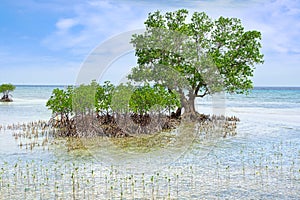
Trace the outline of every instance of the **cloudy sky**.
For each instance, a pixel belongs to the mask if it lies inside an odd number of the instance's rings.
[[[143,28],[143,23],[149,13],[157,10],[166,11],[173,11],[179,8],[187,8],[191,13],[195,11],[204,11],[214,19],[220,16],[240,18],[246,30],[260,30],[263,37],[262,43],[263,47],[262,51],[265,56],[265,63],[256,67],[254,81],[255,86],[300,86],[300,0],[294,0],[183,0],[148,0],[74,0],[70,1],[52,0],[26,0],[22,1],[14,0],[1,0],[0,12],[0,83],[9,82],[15,84],[74,84],[83,65],[90,53],[106,41],[127,31]],[[136,63],[132,52],[116,59],[112,68],[105,72],[111,76],[118,73],[125,73],[127,69]]]

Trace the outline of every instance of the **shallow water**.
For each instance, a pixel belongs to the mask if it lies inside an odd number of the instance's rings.
[[[260,88],[254,90],[249,96],[237,95],[226,95],[224,111],[228,115],[234,115],[242,119],[238,124],[237,135],[224,138],[196,138],[188,141],[184,147],[176,152],[172,149],[167,153],[168,148],[161,149],[155,153],[139,154],[140,158],[128,160],[131,154],[135,156],[136,150],[132,149],[120,155],[127,161],[127,165],[117,162],[119,150],[114,149],[112,139],[108,143],[105,139],[97,141],[97,145],[102,144],[107,147],[99,150],[89,147],[87,141],[81,141],[81,145],[86,146],[86,149],[72,150],[68,149],[68,141],[55,139],[55,144],[42,145],[43,139],[36,140],[37,145],[31,150],[29,145],[25,147],[26,139],[21,137],[24,144],[20,147],[20,138],[14,140],[13,133],[22,131],[0,130],[0,199],[52,199],[56,198],[69,199],[132,199],[136,198],[179,199],[300,199],[300,90],[296,88]],[[42,119],[47,119],[52,115],[44,106],[53,88],[49,87],[18,87],[14,94],[15,102],[8,104],[0,104],[0,113],[1,124],[6,125],[17,122],[27,122]],[[210,97],[198,102],[198,110],[205,113],[213,112],[214,103]],[[108,150],[112,151],[117,158],[111,158]]]
[[[12,94],[12,98],[14,102],[6,103],[0,103],[0,124],[5,125],[16,123],[21,123],[39,120],[47,120],[51,117],[51,112],[47,109],[45,105],[47,101],[51,95],[53,89],[58,87],[56,86],[17,86],[15,90]],[[59,88],[63,88],[61,85]]]

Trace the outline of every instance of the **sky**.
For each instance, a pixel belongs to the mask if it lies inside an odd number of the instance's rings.
[[[190,13],[204,11],[214,19],[220,16],[240,18],[246,30],[259,30],[262,34],[262,51],[265,62],[261,65],[257,65],[253,78],[254,86],[300,86],[300,0],[154,0],[150,1],[142,0],[74,0],[70,1],[52,0],[1,0],[0,9],[0,83],[51,85],[67,85],[75,83],[82,68],[92,52],[108,40],[129,31],[144,28],[144,22],[149,12],[159,10],[163,12],[176,10],[180,8],[187,8]],[[135,64],[134,52],[131,51],[115,59],[102,77],[112,78],[121,77]]]

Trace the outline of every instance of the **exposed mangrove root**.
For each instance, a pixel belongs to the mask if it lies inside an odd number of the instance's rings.
[[[152,134],[177,128],[184,119],[183,119],[174,115],[169,116],[165,115],[152,115],[148,114],[142,115],[135,114],[111,115],[108,114],[102,115],[87,114],[89,115],[77,115],[70,119],[68,118],[52,118],[49,123],[52,127],[57,129],[56,136],[63,137],[76,137],[80,138],[85,137],[94,137],[98,136],[115,137],[132,137],[141,134]],[[234,116],[230,117],[213,115],[211,116],[197,113],[193,118],[193,121],[198,123],[202,130],[210,129],[211,131],[219,134],[224,137],[236,134],[236,123],[240,120]]]
[[[0,102],[13,102],[13,100],[8,96],[10,95],[4,95],[0,100]]]
[[[153,138],[152,142],[166,137],[161,132],[178,128],[181,122],[183,123],[181,118],[177,118],[173,116],[160,115],[121,115],[117,116],[105,115],[100,116],[94,115],[88,115],[80,116],[78,115],[68,120],[67,118],[60,120],[57,118],[52,118],[49,122],[45,121],[38,121],[27,123],[20,123],[3,126],[3,125],[0,126],[0,130],[7,130],[12,131],[12,135],[18,143],[18,147],[30,150],[36,147],[39,147],[44,149],[49,148],[49,144],[55,143],[56,140],[52,140],[53,137],[59,137],[67,138],[69,146],[68,145],[68,150],[82,149],[84,145],[79,142],[81,138],[90,138],[102,136],[104,137],[125,138],[134,137],[138,138],[149,146],[149,141],[143,141],[147,138]],[[234,116],[230,117],[211,115],[197,114],[196,127],[196,133],[200,139],[232,136],[236,135],[236,129],[239,119]],[[162,144],[162,141],[157,145]],[[117,140],[121,142],[124,140]]]
[[[168,130],[176,128],[180,123],[180,119],[173,118],[165,115],[158,115],[154,116],[146,115],[139,115],[135,114],[121,115],[111,116],[113,115],[105,115],[98,116],[94,115],[86,115],[76,116],[70,119],[64,117],[60,118],[55,117],[50,120],[49,123],[52,127],[58,129],[56,136],[61,137],[93,137],[97,136],[118,137],[131,137],[137,134],[151,134],[159,132],[164,130]]]
[[[38,121],[27,123],[17,123],[9,125],[4,126],[2,125],[0,126],[0,130],[12,132],[12,135],[20,148],[31,150],[36,147],[40,147],[44,149],[46,149],[50,139],[49,137],[52,137],[52,128],[49,126],[48,121],[44,121],[40,120]]]

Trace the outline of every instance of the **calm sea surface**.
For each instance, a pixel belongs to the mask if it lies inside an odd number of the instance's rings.
[[[64,168],[65,172],[71,174],[74,165],[79,167],[79,173],[84,174],[87,166],[90,170],[101,171],[103,164],[101,160],[83,159],[81,154],[71,153],[66,150],[52,147],[48,150],[38,148],[31,150],[19,147],[17,141],[12,137],[13,132],[8,130],[0,130],[0,166],[4,171],[0,175],[0,199],[17,199],[26,195],[28,199],[36,198],[49,199],[61,197],[68,199],[82,198],[119,199],[148,198],[197,199],[300,199],[300,88],[254,88],[248,95],[221,95],[197,100],[197,111],[208,114],[215,113],[238,116],[241,120],[237,126],[237,135],[232,137],[217,138],[213,141],[195,142],[182,155],[167,166],[160,168],[159,174],[151,172],[140,174],[138,169],[134,168],[125,173],[117,173],[118,168],[114,169],[106,169],[96,175],[95,185],[88,185],[85,179],[75,194],[72,180],[68,175],[61,177],[54,171],[58,168]],[[18,86],[13,93],[14,103],[0,103],[0,124],[5,125],[42,120],[47,120],[51,117],[51,113],[45,106],[46,102],[55,86]],[[23,179],[17,182],[15,173],[12,169],[16,163],[22,167],[21,171],[26,172],[25,168],[30,162],[34,169],[42,171],[36,175],[42,177],[46,174],[45,167],[51,171],[49,176],[52,182],[47,185],[44,180],[39,180],[40,185],[31,180],[26,186]],[[126,179],[130,176],[137,178],[133,187],[132,178]],[[77,178],[76,182],[81,183],[81,179]],[[114,177],[110,179],[110,175],[115,173]],[[65,182],[59,182],[66,177]],[[5,180],[10,186],[5,183],[1,180]],[[113,179],[117,183],[112,183]],[[65,163],[73,163],[69,165]],[[15,184],[15,188],[11,185]]]

